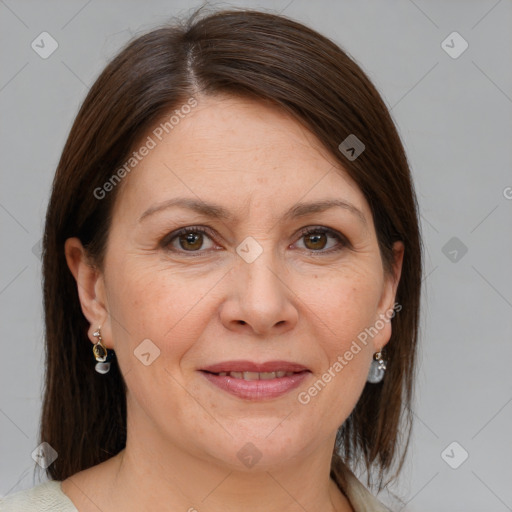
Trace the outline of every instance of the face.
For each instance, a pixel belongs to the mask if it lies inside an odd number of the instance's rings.
[[[103,269],[94,286],[95,307],[83,306],[93,331],[101,323],[104,342],[115,351],[128,388],[129,416],[147,436],[157,437],[209,461],[243,468],[237,453],[250,441],[262,455],[259,464],[267,467],[316,450],[321,443],[333,442],[336,431],[353,409],[365,385],[372,355],[389,340],[391,325],[383,320],[393,307],[400,260],[394,277],[384,271],[369,205],[359,188],[322,148],[319,142],[293,119],[271,107],[251,100],[219,96],[198,98],[198,106],[157,143],[123,181],[115,205]],[[373,327],[373,337],[360,334]]]

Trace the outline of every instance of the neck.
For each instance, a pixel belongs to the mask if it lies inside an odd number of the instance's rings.
[[[163,504],[167,504],[168,510],[182,510],[192,512],[206,510],[213,512],[247,509],[255,512],[320,510],[330,512],[348,512],[352,509],[333,481],[328,476],[320,479],[318,474],[314,474],[311,466],[304,464],[299,467],[245,474],[190,461],[186,465],[181,462],[171,464],[158,461],[149,467],[139,462],[147,459],[147,452],[138,455],[128,447],[118,455],[119,461],[116,477],[112,484],[110,494],[113,502],[120,503],[114,509],[131,510],[164,510]]]
[[[333,443],[330,439],[307,454],[274,466],[257,464],[250,469],[242,471],[224,465],[220,462],[191,454],[180,446],[155,436],[147,436],[147,426],[139,428],[138,424],[129,424],[126,448],[110,461],[111,475],[109,488],[107,492],[113,510],[181,510],[191,512],[222,512],[246,509],[252,512],[286,511],[292,512],[321,510],[325,512],[351,512],[352,508],[346,498],[330,478],[330,466]]]

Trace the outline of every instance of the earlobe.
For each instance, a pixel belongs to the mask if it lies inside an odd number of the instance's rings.
[[[99,325],[103,324],[108,316],[105,300],[104,285],[104,279],[102,274],[92,263],[89,259],[86,252],[78,238],[74,237],[66,240],[65,245],[65,255],[68,266],[76,281],[78,294],[82,310],[84,315],[90,323],[93,330]]]

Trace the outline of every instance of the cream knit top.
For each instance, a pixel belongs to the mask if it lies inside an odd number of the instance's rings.
[[[0,499],[0,512],[79,512],[70,499],[63,492],[61,488],[60,481],[47,481],[27,490],[17,492],[4,497]],[[347,497],[355,512],[390,512],[390,510],[377,500],[346,466],[343,470],[343,476],[344,482],[342,490]]]

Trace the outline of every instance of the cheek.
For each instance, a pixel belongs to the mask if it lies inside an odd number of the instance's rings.
[[[378,308],[381,297],[382,277],[373,267],[368,265],[364,268],[357,268],[353,267],[329,272],[317,276],[311,286],[302,286],[302,291],[297,294],[306,304],[317,319],[314,323],[324,332],[331,352],[343,350],[346,344],[357,337],[364,329],[373,324],[378,316]]]
[[[132,399],[133,408],[142,408],[148,416],[168,418],[168,412],[161,404],[173,404],[173,425],[187,424],[186,414],[204,414],[203,424],[208,425],[211,420],[206,413],[196,409],[188,394],[183,392],[185,383],[179,368],[184,357],[200,336],[213,313],[205,310],[207,303],[205,295],[214,285],[216,280],[206,276],[200,279],[193,280],[153,265],[137,266],[133,264],[124,268],[118,266],[110,276],[110,290],[109,301],[116,355]]]
[[[218,279],[212,274],[193,279],[157,265],[132,264],[124,266],[119,265],[110,275],[109,311],[113,320],[113,331],[118,333],[113,339],[120,344],[116,350],[133,352],[143,340],[150,339],[159,349],[166,365],[170,365],[179,360],[192,341],[197,338],[204,329],[204,324],[211,320],[211,314],[205,314],[206,296]]]
[[[346,419],[357,402],[366,382],[369,367],[373,353],[373,348],[366,330],[373,325],[378,314],[382,277],[369,266],[364,272],[353,268],[346,272],[334,272],[322,279],[318,275],[313,287],[303,290],[302,296],[308,307],[310,323],[317,331],[312,333],[312,338],[317,340],[318,348],[323,354],[321,369],[317,372],[315,381],[299,398],[300,403],[314,411],[328,423],[339,425]]]

